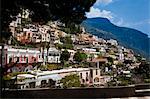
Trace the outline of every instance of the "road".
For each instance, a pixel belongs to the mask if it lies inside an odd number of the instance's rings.
[[[110,99],[150,99],[150,96],[145,96],[143,97],[132,97],[120,98],[107,98]]]

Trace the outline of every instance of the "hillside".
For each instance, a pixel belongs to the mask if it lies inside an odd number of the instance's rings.
[[[90,18],[83,21],[82,26],[84,26],[87,32],[91,33],[95,35],[101,37],[105,39],[109,39],[112,38],[117,40],[121,44],[129,48],[131,48],[136,51],[135,52],[139,53],[148,58],[149,56],[150,58],[150,55],[148,55],[149,51],[149,40],[148,35],[145,34],[137,30],[129,28],[123,27],[119,27],[111,23],[108,19],[104,18]]]

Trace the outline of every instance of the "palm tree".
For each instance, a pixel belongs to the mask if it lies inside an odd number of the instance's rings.
[[[43,58],[44,59],[44,54],[45,49],[46,47],[47,51],[46,55],[47,53],[46,58],[46,66],[48,62],[48,53],[50,46],[50,42],[41,42],[41,45],[40,46],[42,47],[43,53],[42,51],[43,57]],[[45,61],[43,60],[43,63],[45,66]]]
[[[40,46],[42,49],[42,55],[43,61],[43,65],[45,65],[44,56],[45,43],[46,42],[41,42]]]
[[[47,54],[46,61],[48,65],[48,54],[50,53],[48,53],[50,46],[50,42],[47,43],[46,41],[46,44]]]

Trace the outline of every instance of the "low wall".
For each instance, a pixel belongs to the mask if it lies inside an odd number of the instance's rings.
[[[135,87],[136,90],[143,89],[150,89],[150,83],[146,83],[144,84],[136,84]]]
[[[7,90],[3,91],[3,97],[6,98],[100,98],[104,97],[102,98],[120,97],[125,97],[134,96],[135,94],[135,87],[133,86],[134,87],[130,86],[132,87],[121,87],[105,88],[82,88],[66,89],[34,89],[18,90]]]

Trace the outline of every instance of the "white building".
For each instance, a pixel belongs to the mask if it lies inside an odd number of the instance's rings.
[[[68,75],[75,74],[77,74],[78,75],[81,82],[81,84],[96,85],[94,84],[98,85],[96,84],[100,85],[98,84],[104,84],[104,80],[102,76],[101,77],[101,73],[100,69],[94,68],[69,68],[67,69],[56,70],[50,71],[42,71],[38,70],[34,71],[31,71],[31,74],[19,74],[17,77],[19,79],[23,78],[22,80],[18,80],[17,84],[20,84],[20,88],[22,89],[27,88],[31,88],[31,83],[35,83],[34,87],[39,87],[43,85],[44,84],[51,84],[49,83],[56,85],[54,86],[58,86],[61,85],[59,81],[63,78]],[[11,78],[14,79],[15,77]],[[53,82],[55,83],[50,83]]]
[[[41,35],[41,41],[44,42],[50,42],[50,36],[49,32],[50,28],[49,27],[44,25],[45,26],[40,26],[39,28],[39,32]]]
[[[60,51],[55,48],[49,48],[48,53],[46,48],[43,53],[43,49],[41,47],[41,53],[44,54],[43,64],[44,66],[46,62],[49,63],[60,63]],[[48,61],[47,59],[48,56]]]
[[[97,58],[100,53],[101,52],[97,52],[96,49],[92,48],[82,48],[82,51],[87,54],[88,57],[87,60],[91,60],[91,58]]]
[[[106,41],[108,42],[106,43],[111,43],[109,44],[113,45],[117,46],[118,44],[119,43],[115,40],[111,39]]]
[[[55,48],[49,48],[48,55],[48,63],[60,63],[60,51]]]

